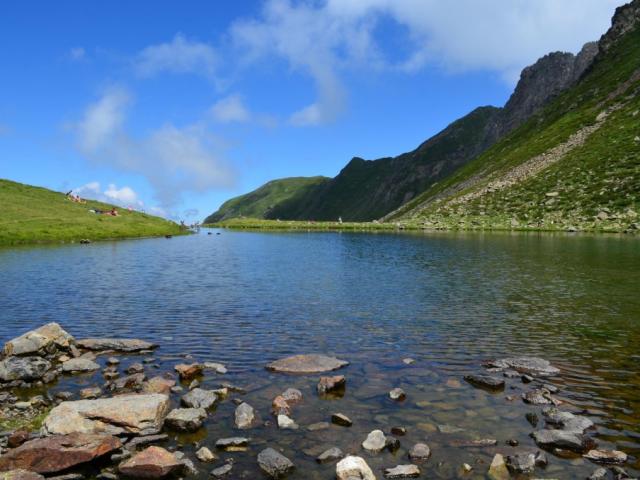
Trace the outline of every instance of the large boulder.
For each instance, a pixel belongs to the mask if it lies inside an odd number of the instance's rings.
[[[556,375],[561,372],[559,369],[551,365],[550,362],[544,359],[536,357],[512,357],[491,361],[485,365],[489,367],[504,369],[512,369],[517,371],[520,373],[544,376]]]
[[[157,345],[149,342],[137,339],[104,338],[89,338],[87,339],[82,339],[77,341],[77,346],[88,350],[97,351],[101,351],[110,350],[122,352],[135,352],[143,350],[150,350],[158,347]]]
[[[74,338],[63,329],[57,323],[52,322],[22,335],[7,342],[4,346],[3,354],[7,356],[20,355],[41,355],[47,353],[52,353],[56,350],[61,349],[68,349],[70,345],[74,342]]]
[[[171,411],[168,415],[165,420],[167,426],[175,430],[190,432],[196,431],[202,427],[204,421],[207,417],[207,413],[204,409],[188,408],[179,408]]]
[[[15,449],[11,450],[0,458],[0,470],[8,470],[23,469],[43,474],[49,474],[63,471],[75,466],[86,463],[111,452],[122,446],[120,439],[110,435],[102,435],[79,433],[45,437],[27,442]]]
[[[163,448],[155,446],[150,446],[126,461],[119,466],[119,471],[124,475],[132,478],[153,479],[163,478],[176,473],[184,469],[184,464],[172,453]]]
[[[0,361],[0,382],[9,382],[17,380],[30,381],[41,379],[51,368],[51,363],[47,360],[37,356],[21,357],[12,356]]]
[[[85,358],[73,358],[62,363],[62,371],[66,373],[75,373],[90,372],[95,371],[100,369],[100,365],[92,360]]]
[[[51,434],[67,434],[75,432],[88,433],[107,433],[113,435],[125,434],[130,435],[147,435],[159,433],[162,428],[165,418],[169,411],[169,396],[160,394],[132,394],[103,399],[71,401],[64,402],[52,409],[44,423],[44,430]]]
[[[286,373],[320,373],[339,369],[350,364],[349,362],[333,357],[317,354],[309,354],[307,355],[296,355],[275,361],[267,365],[267,369],[277,372]]]
[[[596,444],[589,436],[574,432],[562,430],[537,430],[532,435],[535,441],[540,447],[549,449],[556,448],[569,450],[580,453],[590,450]]]

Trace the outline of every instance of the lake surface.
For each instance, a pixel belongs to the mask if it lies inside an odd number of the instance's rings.
[[[545,357],[562,371],[549,381],[560,388],[561,409],[587,414],[596,424],[599,447],[620,449],[631,455],[626,470],[637,475],[640,468],[640,239],[627,237],[532,234],[433,233],[405,234],[223,232],[194,236],[65,246],[0,249],[0,340],[4,341],[47,322],[56,321],[78,338],[103,336],[136,337],[154,341],[162,345],[154,356],[160,372],[169,370],[188,354],[201,361],[221,361],[230,369],[226,376],[206,375],[202,383],[206,389],[227,381],[248,388],[243,398],[271,423],[243,432],[234,429],[232,399],[220,404],[203,431],[191,436],[175,436],[170,444],[179,444],[192,457],[193,441],[212,446],[218,438],[240,434],[254,439],[249,452],[220,455],[236,459],[232,478],[260,478],[254,456],[267,445],[280,448],[297,466],[293,479],[330,479],[335,477],[335,464],[317,465],[313,457],[332,445],[363,456],[381,479],[380,468],[409,463],[405,453],[416,441],[429,443],[433,457],[423,465],[423,478],[483,478],[495,452],[507,454],[536,448],[525,415],[541,408],[524,404],[519,395],[533,386],[509,379],[505,392],[491,394],[463,382],[464,374],[481,372],[484,359],[527,354]],[[352,363],[338,373],[347,375],[347,390],[343,399],[323,400],[314,391],[319,376],[287,376],[265,371],[266,363],[293,353],[331,353]],[[271,400],[288,386],[302,390],[306,400],[292,411],[300,430],[279,432],[269,414]],[[579,457],[562,458],[549,454],[549,467],[535,471],[537,477],[565,479],[586,478],[597,466]],[[399,451],[369,455],[359,447],[369,431],[379,428],[387,432],[396,425],[408,428]],[[347,413],[355,423],[350,429],[335,426],[319,432],[307,432],[305,425],[328,420],[333,412]],[[481,449],[453,447],[456,438],[497,438],[498,446]],[[54,389],[103,384],[99,374],[63,379]],[[405,389],[408,398],[403,403],[392,402],[386,393],[395,386]],[[204,479],[216,465],[199,465]],[[464,429],[455,433],[441,433],[443,425]],[[460,466],[466,462],[475,469],[463,476]],[[513,438],[521,444],[514,448],[504,443]],[[410,366],[401,362],[406,356],[417,360]]]

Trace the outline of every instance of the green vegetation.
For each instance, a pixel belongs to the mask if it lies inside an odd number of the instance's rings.
[[[320,176],[314,177],[292,177],[271,181],[257,189],[247,194],[230,199],[222,205],[220,209],[205,219],[204,223],[214,223],[233,218],[243,217],[256,218],[267,218],[272,210],[282,203],[289,200],[297,201],[329,180],[328,178]]]
[[[399,224],[368,222],[345,222],[341,223],[337,222],[293,221],[283,221],[248,218],[236,218],[216,223],[206,224],[204,226],[234,229],[278,230],[330,231],[391,231],[407,227],[404,225],[400,226]]]
[[[33,431],[38,431],[42,426],[51,409],[50,407],[33,414],[28,413],[20,414],[13,414],[10,416],[6,417],[0,414],[0,431],[10,431],[25,430],[30,432]]]
[[[590,70],[577,85],[560,96],[522,126],[450,177],[429,189],[391,214],[386,219],[422,223],[425,227],[613,231],[625,231],[638,229],[637,211],[640,206],[640,65],[640,29],[636,28],[620,39],[610,50],[599,56]],[[543,152],[552,159],[554,149],[576,135],[584,137],[540,171],[533,170],[512,183],[504,184],[516,169],[527,170]]]
[[[154,216],[118,208],[119,216],[99,215],[88,211],[92,209],[110,210],[113,206],[99,202],[89,201],[85,204],[74,203],[66,198],[64,194],[46,189],[0,179],[0,245],[12,245],[33,243],[76,242],[82,239],[96,240],[181,234],[181,229],[177,224]]]

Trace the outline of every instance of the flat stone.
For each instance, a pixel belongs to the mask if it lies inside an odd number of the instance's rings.
[[[146,350],[152,350],[158,347],[156,344],[137,339],[107,338],[89,338],[85,339],[77,340],[77,346],[86,350],[99,351],[112,350],[122,352],[136,352]]]
[[[22,357],[12,356],[0,361],[0,382],[9,382],[19,380],[26,381],[30,381],[42,379],[51,367],[51,363],[43,358],[32,356]]]
[[[377,480],[371,469],[363,458],[355,456],[347,456],[336,465],[336,474],[337,480]]]
[[[420,469],[417,465],[409,464],[407,465],[399,465],[392,468],[388,468],[384,470],[384,476],[390,479],[413,478],[419,477],[421,473]]]
[[[0,472],[0,480],[44,480],[45,477],[41,475],[30,471],[19,469],[9,471]]]
[[[333,447],[327,450],[326,450],[319,455],[315,460],[319,463],[327,463],[338,460],[342,459],[344,456],[344,454],[340,448],[336,447]]]
[[[232,471],[233,467],[232,463],[227,463],[222,466],[217,468],[216,468],[210,472],[210,475],[214,478],[221,478],[227,475]]]
[[[195,377],[202,374],[204,368],[202,364],[196,363],[190,364],[179,364],[174,367],[179,376],[181,380],[191,380]]]
[[[215,405],[218,399],[218,397],[214,390],[205,390],[200,388],[196,388],[181,397],[181,405],[192,408],[201,408],[208,409]]]
[[[110,383],[108,387],[111,391],[118,392],[136,392],[142,390],[146,377],[144,373],[136,373],[117,379]]]
[[[281,414],[277,416],[277,420],[278,426],[281,429],[294,429],[294,430],[299,428],[296,422],[292,419],[286,415]]]
[[[232,437],[220,439],[216,441],[216,448],[223,450],[230,451],[237,451],[246,449],[249,443],[249,439],[242,437]]]
[[[556,375],[561,372],[559,369],[553,366],[546,360],[536,357],[513,357],[491,361],[486,366],[505,369],[512,369],[522,373],[544,376]]]
[[[587,459],[597,463],[612,464],[624,464],[627,460],[627,454],[621,451],[615,450],[598,450],[594,449],[587,452],[583,457]]]
[[[346,378],[341,375],[336,376],[325,376],[321,377],[319,382],[317,386],[317,391],[320,395],[324,395],[338,391],[344,391],[346,384]]]
[[[521,473],[533,473],[536,465],[535,456],[533,453],[521,453],[511,456],[507,456],[506,461],[507,469],[516,474]]]
[[[403,389],[399,388],[394,388],[389,392],[389,396],[392,400],[397,401],[402,401],[406,399],[406,394]]]
[[[76,433],[68,435],[58,435],[41,438],[29,441],[5,454],[0,457],[0,470],[8,470],[23,469],[43,474],[56,473],[78,465],[86,463],[111,452],[122,446],[120,439],[109,435],[102,435]]]
[[[511,477],[507,467],[504,458],[501,454],[496,454],[493,458],[487,473],[488,477],[492,480],[510,480]]]
[[[197,450],[195,454],[197,459],[200,461],[205,463],[209,463],[215,461],[218,457],[208,448],[204,446]]]
[[[422,461],[427,461],[431,454],[431,451],[428,445],[423,443],[417,443],[409,450],[408,456],[411,460]]]
[[[341,413],[336,413],[332,414],[331,419],[332,423],[341,426],[348,427],[352,426],[353,423],[351,419],[345,415]]]
[[[248,429],[252,427],[256,419],[255,414],[255,410],[250,405],[245,402],[243,402],[236,408],[235,413],[235,423],[237,428],[242,429]]]
[[[142,393],[150,393],[167,394],[171,393],[171,388],[175,386],[176,382],[172,379],[168,379],[164,377],[160,376],[156,376],[149,379],[142,384]]]
[[[568,432],[563,430],[539,430],[532,433],[532,435],[536,443],[543,448],[556,448],[569,450],[580,453],[587,452],[594,443],[592,439],[584,435],[572,432]]]
[[[474,386],[491,390],[500,390],[504,388],[505,382],[503,378],[499,378],[489,375],[472,374],[464,376],[464,380]]]
[[[165,422],[168,427],[178,431],[192,432],[197,430],[202,427],[204,421],[207,417],[207,413],[204,409],[188,408],[179,408],[171,411],[166,417]]]
[[[100,365],[92,360],[84,358],[74,358],[69,360],[62,363],[62,371],[66,373],[71,373],[88,372],[95,371],[100,369]]]
[[[362,444],[363,448],[371,452],[378,452],[382,451],[385,447],[386,443],[386,438],[384,434],[381,430],[375,430],[370,432],[365,440]]]
[[[165,418],[169,411],[169,396],[157,394],[134,394],[94,400],[84,400],[64,402],[52,409],[44,422],[44,430],[50,434],[87,433],[106,433],[114,435],[146,435],[159,433],[162,428]]]
[[[259,465],[262,471],[272,478],[280,478],[284,476],[295,468],[293,463],[287,458],[272,448],[267,448],[259,453],[257,459]]]
[[[28,441],[30,438],[30,433],[25,430],[18,430],[11,433],[7,438],[7,446],[10,448],[16,448]]]
[[[497,440],[489,438],[485,438],[481,439],[461,440],[452,440],[451,443],[452,446],[462,448],[482,448],[497,445]]]
[[[86,387],[88,388],[81,389],[79,393],[81,399],[96,399],[100,397],[102,393],[102,390],[98,387]]]
[[[536,405],[549,405],[554,403],[549,397],[549,396],[545,391],[538,389],[539,390],[534,390],[526,392],[522,394],[523,401],[526,403]]]
[[[325,355],[313,354],[307,355],[297,355],[278,360],[267,365],[267,369],[277,372],[286,373],[305,373],[309,374],[316,373],[321,373],[338,369],[343,367],[349,365],[349,362]]]
[[[208,370],[212,370],[219,374],[225,374],[227,373],[227,369],[223,364],[214,362],[205,362],[203,365],[204,368]]]
[[[126,448],[130,450],[132,449],[134,450],[141,446],[149,445],[150,444],[163,442],[169,439],[169,436],[166,434],[156,434],[154,435],[147,435],[133,438],[126,444]]]
[[[4,346],[3,352],[5,356],[24,355],[41,355],[45,353],[50,353],[54,350],[63,349],[67,350],[75,339],[63,329],[59,324],[52,322],[22,335],[9,341]]]
[[[565,431],[577,433],[583,433],[588,429],[593,427],[594,423],[589,419],[583,416],[575,415],[569,412],[559,410],[554,407],[548,407],[543,409],[543,413],[546,423],[560,428]]]
[[[311,432],[313,432],[323,430],[330,428],[330,424],[327,422],[318,422],[307,426],[307,430]]]
[[[120,473],[133,478],[154,479],[163,478],[181,471],[184,467],[183,463],[177,459],[174,454],[160,447],[155,446],[151,446],[140,452],[120,465],[118,469]]]

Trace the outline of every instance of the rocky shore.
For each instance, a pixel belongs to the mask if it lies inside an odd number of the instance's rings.
[[[158,345],[138,339],[104,338],[76,339],[57,324],[51,323],[6,342],[0,361],[0,470],[0,480],[54,478],[58,480],[185,477],[208,475],[213,478],[257,478],[245,471],[237,471],[234,455],[253,455],[256,469],[268,478],[281,478],[298,471],[295,458],[288,458],[283,451],[247,434],[258,425],[275,425],[281,433],[302,429],[316,433],[330,428],[349,429],[355,421],[339,409],[350,379],[334,372],[350,365],[348,361],[329,356],[313,354],[283,358],[265,366],[274,374],[302,376],[312,382],[319,402],[333,402],[334,413],[325,422],[302,424],[295,411],[306,402],[315,401],[291,386],[273,397],[271,405],[251,405],[244,389],[226,382],[213,390],[201,386],[206,377],[227,374],[227,369],[220,363],[194,361],[175,364],[172,371],[162,371],[152,356]],[[628,460],[625,452],[598,448],[595,438],[596,426],[586,415],[565,408],[552,379],[562,372],[544,359],[528,357],[493,359],[463,378],[450,380],[451,386],[461,386],[463,380],[475,388],[503,395],[505,402],[521,401],[533,409],[525,416],[531,427],[531,436],[538,448],[518,447],[518,439],[507,439],[508,446],[520,448],[512,454],[495,453],[490,465],[462,463],[458,466],[461,477],[494,479],[537,478],[549,462],[548,454],[562,458],[581,458],[595,464],[590,479],[631,479],[622,466]],[[434,450],[426,441],[405,445],[406,455],[398,456],[403,438],[413,426],[388,425],[373,429],[356,445],[338,440],[330,448],[313,449],[317,465],[335,464],[335,478],[342,480],[424,477]],[[232,402],[236,436],[217,438],[198,437],[191,453],[167,444],[170,435],[198,435],[206,422],[217,421],[216,406]],[[60,379],[100,372],[103,378],[102,385],[92,385],[72,391],[48,391]],[[485,449],[497,446],[498,438],[453,439],[449,446],[461,449]],[[385,397],[399,407],[411,397],[411,392],[390,384]],[[388,466],[372,470],[367,459],[383,457]],[[441,433],[458,433],[454,425],[437,425]],[[403,361],[405,367],[416,362],[408,358]]]

